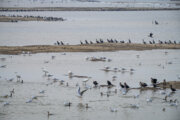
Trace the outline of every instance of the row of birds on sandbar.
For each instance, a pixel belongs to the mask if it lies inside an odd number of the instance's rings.
[[[101,38],[100,39],[96,39],[95,42],[90,40],[91,41],[86,40],[82,41],[80,41],[80,45],[96,44],[111,43],[122,43],[120,44],[126,43],[130,44],[132,43],[131,39],[126,40],[128,41],[123,40],[111,39],[113,38],[104,40]],[[156,40],[152,39],[153,40],[145,41],[143,38],[142,40],[142,44],[180,44],[180,42],[178,42],[174,40],[175,41],[169,40],[164,41],[160,40]],[[69,43],[65,43],[62,41],[57,41],[53,44],[56,45],[69,45]],[[153,38],[153,33],[150,33],[148,36],[151,38]]]

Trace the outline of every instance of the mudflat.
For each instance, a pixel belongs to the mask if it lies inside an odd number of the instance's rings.
[[[21,54],[24,50],[24,52],[37,53],[54,52],[93,52],[110,51],[127,50],[144,50],[161,49],[180,49],[180,44],[147,44],[129,43],[103,43],[101,44],[92,44],[74,45],[39,45],[21,46],[0,46],[0,54]]]

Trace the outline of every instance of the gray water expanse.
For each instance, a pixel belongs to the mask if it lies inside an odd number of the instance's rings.
[[[180,7],[179,5],[180,1],[178,0],[0,0],[0,7],[139,7],[156,8],[178,8]]]
[[[167,41],[171,40],[172,41],[180,42],[180,11],[126,11],[90,12],[56,12],[0,12],[0,15],[23,15],[44,16],[51,17],[49,16],[58,17],[62,17],[66,19],[66,21],[60,22],[39,22],[35,21],[31,22],[23,22],[19,21],[18,23],[0,22],[0,45],[9,45],[14,46],[19,45],[17,46],[26,45],[40,45],[44,44],[49,45],[53,45],[57,41],[63,41],[64,43],[75,44],[80,44],[80,40],[82,41],[86,40],[95,42],[95,40],[101,38],[106,41],[107,37],[109,39],[125,40],[126,42],[130,38],[132,42],[137,43],[142,43],[143,38],[147,42],[154,39],[157,42],[158,40]],[[151,31],[154,35],[154,38],[149,38],[148,36]],[[159,25],[155,25],[154,22],[155,20],[159,22]]]
[[[180,108],[179,104],[180,98],[180,91],[178,90],[172,95],[170,89],[152,91],[154,90],[142,91],[135,89],[131,89],[125,94],[119,86],[119,82],[126,83],[132,88],[138,88],[140,81],[145,82],[151,87],[150,77],[158,78],[158,82],[166,81],[180,81],[180,50],[147,50],[145,51],[127,51],[105,52],[47,53],[12,55],[0,55],[0,120],[62,120],[121,120],[153,120],[179,120],[180,116]],[[20,21],[16,23],[0,22],[0,45],[10,45],[14,46],[33,45],[52,45],[57,41],[63,41],[64,43],[77,44],[84,40],[93,41],[100,38],[106,40],[107,38],[127,41],[130,38],[133,43],[142,43],[142,38],[146,41],[153,40],[157,41],[159,40],[166,41],[170,40],[180,42],[180,11],[150,11],[94,12],[45,12],[0,12],[0,15],[23,15],[63,17],[67,20],[63,22],[24,22]],[[84,6],[137,7],[179,7],[174,4],[180,1],[160,0],[88,0],[58,0],[0,0],[0,7],[31,7],[36,6],[40,7],[65,6]],[[104,88],[94,88],[92,83],[95,79],[101,85],[106,84],[108,79],[116,86],[110,89]],[[71,71],[76,75],[82,75],[91,77],[86,84],[83,84],[84,78],[70,78],[66,75]],[[103,62],[92,62],[85,59],[92,56],[99,57],[105,57],[112,60]],[[107,66],[111,69],[117,68],[119,69],[126,68],[125,72],[107,72],[100,70]],[[88,89],[84,94],[82,98],[77,97],[77,91],[80,86],[81,90]],[[14,87],[15,92],[12,97],[4,98],[3,96],[8,95]],[[65,107],[63,103],[68,101],[72,102],[72,107]],[[169,102],[170,99],[179,101],[175,106]],[[47,77],[42,70],[47,70],[52,77]],[[17,82],[17,75],[21,76],[23,83]],[[154,33],[154,38],[148,38],[150,32]],[[167,103],[162,99],[168,94]],[[32,102],[26,103],[34,97],[32,96],[37,96],[37,99],[33,99]],[[54,114],[48,118],[47,111]],[[153,24],[156,19],[160,25]],[[111,112],[111,109],[116,109],[118,112]],[[63,84],[59,84],[61,80],[65,80]],[[85,108],[85,104],[88,104],[90,108]],[[45,93],[38,93],[44,89]],[[152,102],[148,102],[148,99],[152,99]],[[130,69],[135,69],[131,73]],[[132,105],[136,105],[135,109]],[[113,79],[114,75],[117,78]],[[117,88],[117,94],[115,91]],[[101,97],[101,91],[103,94]]]
[[[154,91],[150,90],[146,91],[134,90],[129,90],[127,94],[124,96],[119,87],[119,82],[126,83],[132,88],[139,87],[139,81],[145,82],[149,85],[151,85],[150,78],[152,77],[157,78],[160,83],[165,79],[168,81],[179,81],[178,77],[180,74],[180,50],[148,50],[146,51],[123,51],[111,52],[69,53],[44,53],[29,55],[0,55],[1,65],[6,65],[6,68],[0,68],[0,111],[0,119],[3,120],[43,120],[47,119],[52,120],[92,120],[96,119],[103,120],[108,120],[110,119],[117,120],[121,119],[126,120],[150,120],[154,119],[163,120],[179,120],[180,106],[171,106],[170,103],[163,100],[165,96],[171,93],[170,89],[160,90]],[[96,80],[100,85],[105,84],[109,80],[116,86],[110,89],[104,88],[93,88],[92,80]],[[84,78],[70,78],[64,75],[70,71],[77,75],[91,76],[91,79],[85,84],[83,84]],[[111,62],[95,62],[87,61],[86,58],[91,56],[108,58],[112,60]],[[119,69],[126,68],[126,72],[123,73],[119,72],[107,72],[101,71],[105,66],[109,66],[111,70],[115,67]],[[84,94],[82,98],[77,97],[77,92],[78,88],[77,83],[83,89],[90,88]],[[178,89],[174,94],[168,97],[168,101],[171,99],[180,101],[180,92]],[[15,92],[12,97],[6,98],[1,97],[7,94],[14,88]],[[43,69],[45,69],[53,76],[48,79],[44,74]],[[16,75],[20,75],[24,82],[25,83],[17,83]],[[73,102],[71,107],[65,107],[63,103],[67,101]],[[36,99],[35,99],[30,103],[25,103],[34,96],[40,96]],[[47,110],[54,114],[48,118],[47,115]],[[139,108],[132,108],[131,104],[138,105]],[[117,109],[117,112],[111,112],[111,108]],[[85,108],[84,106],[87,102],[90,108]],[[134,72],[130,73],[129,70],[133,67]],[[64,84],[60,84],[60,80],[65,80]],[[45,93],[41,94],[39,92],[45,89]],[[56,77],[58,81],[54,83],[53,80]],[[153,102],[148,102],[146,101],[151,98]],[[9,105],[4,105],[5,102],[9,102]],[[113,81],[113,76],[118,77]],[[114,93],[115,89],[117,89],[117,93]],[[103,97],[99,94],[103,92]],[[111,96],[107,97],[107,92]],[[139,98],[133,97],[139,95]],[[8,81],[13,78],[12,82]],[[55,56],[54,60],[51,56]],[[166,93],[162,95],[162,91]],[[67,82],[69,86],[66,86]]]

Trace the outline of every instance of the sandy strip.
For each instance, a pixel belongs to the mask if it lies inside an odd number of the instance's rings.
[[[15,12],[20,11],[145,11],[160,10],[180,10],[180,8],[155,8],[139,7],[130,7],[132,8],[128,7],[0,7],[0,11],[17,11]]]
[[[22,46],[0,46],[0,54],[21,54],[24,50],[25,52],[38,53],[55,52],[92,52],[109,51],[127,50],[144,50],[161,49],[180,49],[180,44],[149,44],[143,45],[145,44],[130,43],[132,44],[126,43],[123,44],[119,43],[105,43],[101,44],[97,44],[79,45],[63,45],[59,46],[55,45],[40,45]]]

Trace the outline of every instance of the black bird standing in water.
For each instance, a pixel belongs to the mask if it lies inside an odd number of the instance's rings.
[[[119,85],[122,87],[120,88],[124,88],[124,85],[120,82]]]
[[[109,81],[107,81],[108,86],[112,86],[112,83]]]
[[[170,85],[170,88],[172,92],[175,92],[177,90],[171,86],[173,85]]]
[[[158,25],[159,24],[155,19],[155,24]]]
[[[151,82],[152,84],[156,84],[157,83],[157,79],[155,78],[151,78]]]
[[[151,33],[150,32],[149,37],[153,38],[153,33]]]
[[[126,89],[129,88],[129,84],[128,86],[126,83],[125,81],[124,86]]]
[[[98,82],[97,81],[93,81],[93,84],[96,86],[94,87],[98,86]]]

